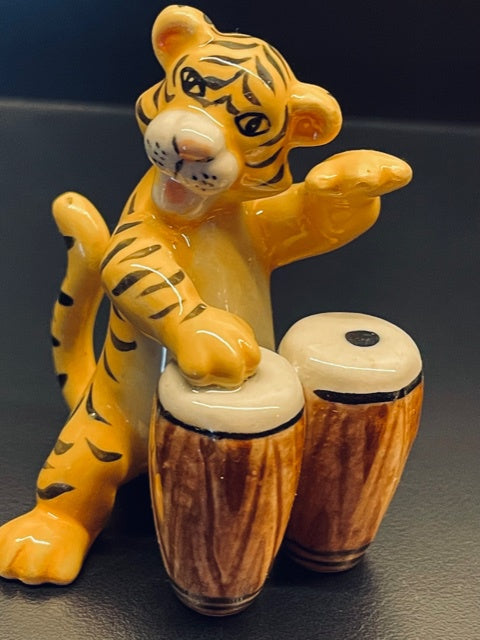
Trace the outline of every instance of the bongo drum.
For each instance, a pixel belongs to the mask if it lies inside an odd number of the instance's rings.
[[[300,564],[315,571],[330,572],[349,569],[358,562],[374,538],[398,484],[419,424],[423,391],[421,356],[413,340],[404,331],[384,320],[358,313],[326,313],[305,318],[297,323],[288,331],[278,351],[293,364],[303,384],[306,401],[306,439],[299,486],[286,535],[286,550]]]
[[[303,391],[293,367],[276,353],[263,349],[258,372],[237,389],[193,388],[186,382],[176,364],[170,362],[160,379],[158,407],[151,424],[149,460],[151,493],[158,538],[165,566],[177,596],[188,606],[201,613],[216,616],[233,614],[245,608],[260,591],[283,538],[298,482],[304,440]]]

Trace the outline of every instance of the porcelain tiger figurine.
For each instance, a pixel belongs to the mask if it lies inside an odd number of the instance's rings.
[[[153,49],[166,74],[164,79],[140,96],[135,110],[151,166],[130,197],[112,235],[91,203],[76,193],[63,194],[52,206],[58,226],[67,241],[69,262],[52,321],[54,361],[71,414],[38,478],[36,508],[0,528],[0,575],[33,584],[44,582],[67,584],[76,578],[89,547],[109,519],[118,486],[146,470],[149,417],[165,347],[193,384],[235,386],[254,373],[259,359],[259,345],[274,348],[269,286],[270,273],[279,266],[340,247],[367,230],[378,218],[381,195],[407,184],[412,172],[404,161],[375,151],[351,151],[332,157],[313,168],[303,183],[293,184],[286,157],[292,147],[327,144],[341,128],[341,111],[335,99],[323,88],[299,82],[281,55],[263,40],[236,33],[220,33],[202,12],[185,6],[171,6],[161,12],[153,27]],[[96,363],[92,346],[93,326],[98,304],[105,293],[112,302],[108,330],[101,356]]]

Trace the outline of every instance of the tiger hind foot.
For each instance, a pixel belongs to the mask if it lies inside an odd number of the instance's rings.
[[[93,541],[89,533],[80,523],[65,515],[56,516],[38,505],[31,511],[7,523],[0,528],[0,576],[9,579],[16,579],[30,585],[49,583],[63,585],[71,583],[80,572],[85,556]]]

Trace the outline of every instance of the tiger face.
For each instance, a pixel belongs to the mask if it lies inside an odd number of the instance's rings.
[[[245,35],[220,33],[202,13],[189,7],[173,6],[164,10],[155,21],[152,34],[154,50],[166,73],[165,79],[142,95],[137,104],[137,117],[144,135],[146,154],[156,169],[156,178],[152,194],[154,202],[164,211],[194,217],[211,208],[215,201],[242,201],[266,197],[285,190],[292,184],[287,159],[289,150],[295,146],[326,143],[335,137],[341,127],[341,114],[337,102],[324,89],[298,82],[282,56],[262,40]]]

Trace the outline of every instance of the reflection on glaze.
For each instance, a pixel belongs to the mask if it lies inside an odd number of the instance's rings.
[[[401,390],[408,386],[420,375],[422,368],[421,358],[417,347],[414,342],[403,330],[384,320],[366,314],[333,312],[315,315],[302,319],[287,332],[278,351],[291,362],[299,374],[303,385],[312,391],[352,394],[368,394],[381,392],[401,394]]]
[[[21,538],[18,538],[14,541],[17,543],[22,543],[26,541],[28,541],[33,543],[35,544],[48,545],[52,544],[48,541],[36,539],[34,536],[29,535]]]
[[[263,40],[235,33],[223,34],[197,9],[175,5],[162,11],[155,22],[152,37],[154,51],[166,75],[138,99],[136,113],[151,167],[131,194],[112,235],[94,205],[77,193],[65,193],[53,203],[54,217],[67,245],[68,268],[52,318],[52,341],[56,372],[71,413],[59,439],[69,447],[55,446],[41,471],[37,486],[37,508],[0,529],[0,574],[29,582],[68,583],[76,577],[88,548],[104,526],[113,506],[118,486],[147,468],[146,444],[149,416],[160,370],[165,366],[167,348],[188,382],[199,387],[213,385],[231,388],[256,385],[262,374],[253,377],[260,359],[259,346],[274,348],[269,282],[272,271],[279,266],[343,246],[369,228],[378,218],[381,195],[407,184],[412,172],[405,162],[383,153],[363,150],[338,154],[315,166],[301,183],[292,185],[287,156],[292,147],[328,144],[339,132],[342,116],[337,102],[325,89],[298,81],[281,55]],[[96,362],[92,338],[97,309],[105,293],[112,306],[101,357]],[[295,413],[278,404],[279,409],[258,411],[265,417],[271,410],[274,421],[290,420]],[[252,427],[240,424],[240,415],[251,416],[252,411],[233,410],[235,428],[247,430]],[[49,541],[51,545],[31,545],[25,537]],[[46,528],[46,510],[56,516]],[[277,402],[266,400],[264,407],[277,407]],[[28,565],[21,560],[28,546]],[[214,394],[208,392],[208,406]]]
[[[159,384],[160,400],[151,428],[149,469],[156,528],[166,569],[178,597],[188,606],[206,615],[230,615],[244,609],[258,595],[281,543],[297,487],[304,438],[303,393],[293,368],[279,355],[263,349],[258,372],[238,389],[227,391],[216,389],[190,389],[175,364],[170,363]],[[203,396],[207,396],[207,402],[198,401]]]
[[[160,379],[158,391],[160,402],[164,411],[181,423],[212,432],[240,433],[251,434],[276,429],[288,423],[302,411],[304,400],[302,388],[293,367],[281,356],[271,351],[261,348],[262,358],[256,374],[244,382],[242,386],[235,389],[227,390],[219,388],[192,388],[182,375],[177,365],[171,363]]]
[[[423,379],[419,352],[411,338],[397,327],[381,319],[354,313],[326,313],[303,319],[290,329],[280,346],[281,353],[291,360],[305,388],[306,404],[306,438],[299,486],[286,535],[286,548],[293,559],[305,567],[320,572],[342,571],[353,567],[362,557],[375,536],[396,489],[419,425],[423,393]]]

